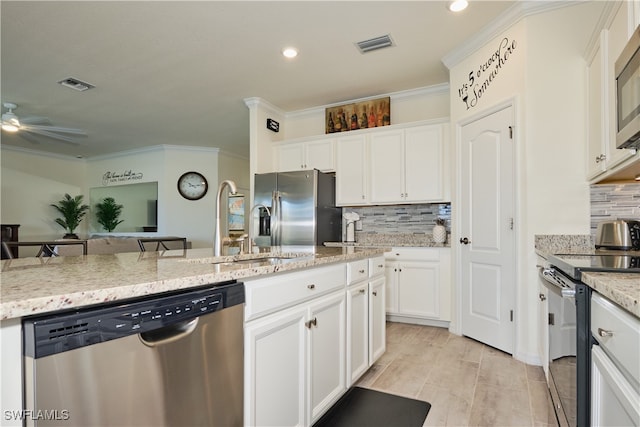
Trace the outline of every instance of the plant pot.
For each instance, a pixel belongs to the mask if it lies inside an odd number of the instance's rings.
[[[63,239],[79,239],[78,235],[74,233],[68,233],[63,236]]]
[[[433,227],[432,236],[432,238],[435,243],[444,243],[446,240],[447,234],[445,226],[439,225],[437,225]]]

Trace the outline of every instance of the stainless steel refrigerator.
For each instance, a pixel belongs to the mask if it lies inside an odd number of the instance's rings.
[[[328,241],[341,241],[342,221],[341,208],[335,207],[335,176],[314,170],[288,172],[256,174],[254,184],[254,204],[261,204],[267,206],[271,215],[268,215],[265,209],[260,208],[259,232],[255,234],[255,241],[258,246],[276,246],[295,245],[316,246]]]

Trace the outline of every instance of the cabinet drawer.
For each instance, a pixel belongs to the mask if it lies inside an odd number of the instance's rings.
[[[394,247],[390,252],[386,252],[384,256],[386,260],[409,260],[432,261],[438,261],[440,258],[440,254],[441,248],[428,248],[406,247]]]
[[[598,294],[594,292],[592,296],[591,319],[591,332],[601,346],[629,372],[636,381],[640,381],[640,365],[637,358],[640,353],[640,320],[634,317]]]
[[[369,277],[368,259],[364,259],[362,260],[354,261],[347,263],[347,283],[352,284],[365,279]]]
[[[346,275],[346,264],[338,264],[336,265],[279,275],[261,279],[245,281],[245,294],[246,299],[245,312],[245,322],[290,306],[309,300],[337,289],[344,288]]]
[[[385,259],[383,255],[378,257],[369,259],[369,277],[374,277],[379,275],[383,275],[385,271]]]

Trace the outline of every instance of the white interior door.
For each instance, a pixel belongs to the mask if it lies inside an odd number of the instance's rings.
[[[514,192],[513,141],[511,134],[514,107],[510,106],[463,126],[461,130],[461,192],[460,205],[461,219],[460,234],[462,334],[509,353],[513,353],[514,332],[515,260],[515,233],[513,229],[514,205]]]

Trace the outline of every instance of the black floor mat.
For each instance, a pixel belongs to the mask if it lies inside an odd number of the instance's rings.
[[[358,426],[367,427],[421,427],[432,405],[427,402],[389,394],[374,390],[357,387],[353,387],[315,423],[313,427],[354,427]]]

